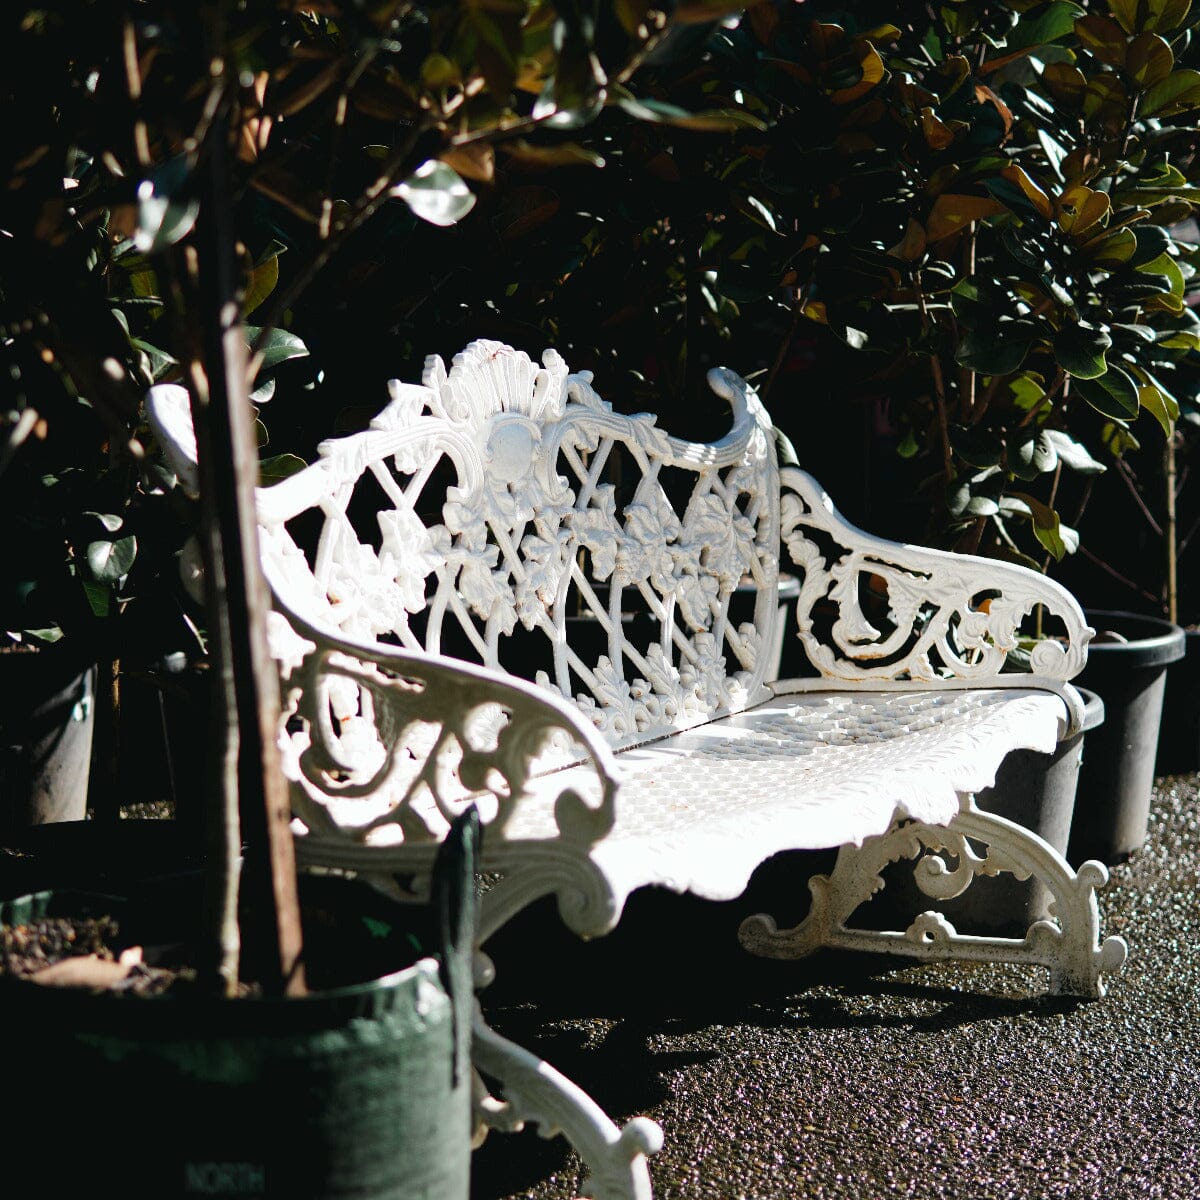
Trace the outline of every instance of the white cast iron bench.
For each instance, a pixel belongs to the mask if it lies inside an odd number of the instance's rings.
[[[1050,991],[1097,998],[1127,952],[1120,937],[1100,938],[1096,891],[1108,878],[1100,862],[1073,870],[1055,850],[1024,828],[978,809],[973,800],[1013,749],[1048,752],[1079,725],[1083,704],[1069,681],[1083,666],[1090,632],[1073,597],[1050,580],[1014,565],[886,542],[847,525],[809,474],[777,464],[772,424],[751,388],[729,370],[710,372],[711,387],[733,408],[730,432],[709,446],[669,437],[649,414],[619,415],[552,350],[537,364],[511,347],[480,340],[445,365],[431,357],[419,386],[392,381],[390,402],[364,432],[322,443],[317,463],[258,494],[262,562],[275,599],[270,641],[281,668],[289,718],[281,734],[302,863],[400,880],[418,893],[451,817],[473,801],[484,816],[483,869],[500,877],[484,895],[480,944],[531,901],[553,893],[565,924],[587,938],[613,929],[632,890],[654,885],[721,901],[740,896],[757,866],[783,850],[840,848],[832,873],[811,879],[812,909],[798,927],[780,930],[768,914],[748,917],[739,934],[748,951],[786,959],[824,946],[1047,966]],[[478,1020],[474,1062],[504,1099],[479,1086],[480,1121],[509,1129],[528,1119],[565,1133],[588,1165],[597,1197],[649,1197],[646,1158],[662,1141],[657,1125],[639,1117],[620,1130],[580,1089]],[[1000,870],[1042,879],[1053,897],[1053,920],[1036,922],[1022,939],[961,935],[934,907]],[[917,882],[936,904],[905,929],[857,929],[850,918],[880,885],[883,866],[919,854]],[[782,545],[800,579],[798,633],[817,678],[769,682]],[[183,477],[195,453],[185,392],[156,387],[147,408],[160,440]],[[1031,675],[1005,672],[1021,623],[1036,607],[1061,636],[1034,645]]]

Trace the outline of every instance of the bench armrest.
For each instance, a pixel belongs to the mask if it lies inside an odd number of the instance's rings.
[[[286,772],[293,781],[293,811],[319,842],[330,843],[332,865],[347,865],[347,841],[368,852],[357,860],[364,868],[370,860],[370,840],[395,850],[399,842],[411,849],[443,838],[451,820],[469,804],[477,804],[490,840],[501,836],[519,801],[528,796],[533,779],[565,766],[585,765],[587,800],[572,786],[564,786],[553,800],[553,823],[559,838],[584,849],[603,838],[612,827],[619,772],[610,749],[573,706],[544,689],[493,670],[454,659],[363,642],[318,627],[299,616],[276,596],[270,629],[272,652],[281,662],[287,717],[280,739]],[[319,861],[321,855],[306,851],[306,862]]]
[[[1020,565],[898,543],[866,534],[841,518],[828,495],[810,476],[795,467],[781,470],[781,536],[803,577],[798,606],[799,634],[811,663],[825,678],[843,680],[992,681],[1009,665],[1009,653],[1017,648],[1021,623],[1040,605],[1044,627],[1055,635],[1034,642],[1029,659],[1033,674],[1061,684],[1075,676],[1086,663],[1087,643],[1094,634],[1072,594],[1055,582]]]

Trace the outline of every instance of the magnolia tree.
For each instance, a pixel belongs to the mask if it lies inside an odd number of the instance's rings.
[[[210,861],[225,868],[213,872],[211,975],[229,992],[238,977],[237,860],[246,841],[245,885],[274,920],[265,983],[296,992],[303,985],[286,788],[273,749],[280,707],[276,672],[265,647],[266,596],[257,561],[253,489],[301,464],[290,456],[259,455],[266,428],[258,416],[288,369],[309,352],[288,323],[298,303],[354,245],[383,224],[414,241],[465,219],[505,155],[569,161],[569,136],[610,106],[624,107],[626,119],[687,119],[689,113],[637,109],[637,68],[669,29],[668,14],[633,2],[593,12],[566,0],[459,4],[148,0],[122,6],[76,0],[51,6],[16,6],[4,14],[5,188],[0,203],[3,351],[13,396],[1,415],[0,487],[30,554],[27,576],[4,597],[4,626],[13,639],[90,641],[108,659],[136,652],[140,639],[204,649],[212,666],[214,732]],[[189,393],[199,452],[198,500],[172,484],[145,432],[141,403],[149,386],[179,382]],[[173,577],[179,556],[203,587],[204,604],[193,607]],[[723,9],[700,4],[682,16],[708,21]]]

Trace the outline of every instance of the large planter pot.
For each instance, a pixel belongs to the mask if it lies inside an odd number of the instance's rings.
[[[82,664],[67,653],[54,647],[43,650],[14,649],[0,653],[0,829],[11,830],[45,823],[82,819],[86,812],[94,720],[95,666]]]
[[[1088,664],[1076,681],[1101,695],[1106,715],[1104,726],[1090,741],[1081,773],[1068,853],[1073,866],[1093,858],[1112,864],[1125,859],[1145,842],[1167,669],[1184,655],[1184,630],[1164,619],[1123,612],[1090,610],[1086,618],[1100,635],[1089,648]],[[1100,640],[1110,631],[1126,640]]]
[[[1185,633],[1185,652],[1183,657],[1169,667],[1167,673],[1162,717],[1155,770],[1155,774],[1182,774],[1200,772],[1200,629],[1187,629]]]
[[[1048,754],[1027,750],[1012,751],[1001,763],[993,785],[976,795],[977,807],[1023,825],[1066,856],[1081,769],[1098,730],[1105,720],[1105,705],[1096,693],[1080,688],[1086,706],[1081,729]],[[1038,879],[1018,879],[1010,873],[976,876],[964,893],[949,900],[932,900],[918,889],[911,861],[889,865],[884,874],[886,885],[862,914],[866,924],[885,928],[910,921],[918,913],[930,907],[944,914],[961,933],[1021,937],[1033,922],[1050,917],[1051,893]]]
[[[8,1041],[5,1076],[19,1085],[21,1151],[60,1195],[85,1195],[108,1170],[118,1179],[132,1172],[147,1194],[170,1196],[226,1195],[404,1200],[467,1200],[470,1146],[469,997],[452,1000],[435,959],[421,956],[402,969],[358,982],[326,987],[300,999],[96,995],[9,979],[0,980],[3,1009],[19,1036]],[[311,935],[334,941],[346,957],[365,936],[381,944],[402,936],[392,914],[403,910],[360,885],[325,878]],[[151,945],[171,904],[159,902],[156,914],[141,918],[113,899],[44,892],[0,904],[0,922],[10,926],[61,910],[110,914],[142,924],[137,933]]]
[[[1081,770],[1105,717],[1105,705],[1099,694],[1080,688],[1085,704],[1084,719],[1080,730],[1047,755],[1026,749],[1012,752],[1002,761],[993,786],[976,795],[978,807],[1018,823],[1044,839],[1063,856],[1067,853]],[[944,903],[942,910],[961,930],[1021,935],[1033,922],[1050,917],[1051,892],[1037,879],[1020,880],[1007,873],[992,877],[978,877],[963,896]]]

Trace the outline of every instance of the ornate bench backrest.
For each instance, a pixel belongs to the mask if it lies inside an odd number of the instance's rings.
[[[713,445],[689,443],[666,435],[651,414],[619,415],[592,390],[590,373],[570,374],[557,352],[547,350],[539,367],[525,354],[496,342],[476,341],[455,357],[449,371],[437,356],[427,361],[421,386],[391,382],[391,401],[365,432],[324,442],[316,464],[259,494],[263,565],[280,605],[312,625],[354,639],[464,658],[538,681],[579,703],[612,746],[627,745],[743,709],[765,696],[766,648],[773,644],[777,614],[779,481],[769,420],[751,389],[731,371],[713,371],[709,382],[734,410],[732,430]],[[731,615],[730,604],[740,584],[744,615]]]

